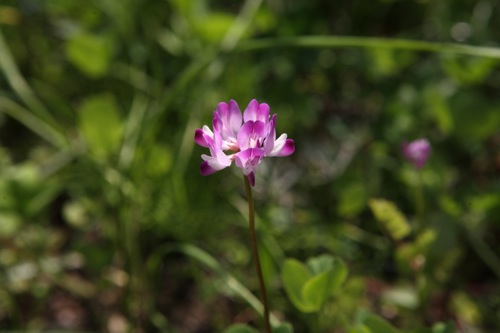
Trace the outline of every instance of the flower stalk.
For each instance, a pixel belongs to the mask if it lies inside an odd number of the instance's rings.
[[[269,308],[267,298],[266,290],[261,267],[258,250],[255,228],[255,216],[251,185],[248,177],[244,175],[243,177],[245,185],[245,189],[249,208],[249,228],[253,262],[255,267],[258,278],[259,283],[259,287],[261,295],[261,300],[263,304],[264,310],[264,319],[265,323],[266,333],[271,333],[271,327],[269,317]]]

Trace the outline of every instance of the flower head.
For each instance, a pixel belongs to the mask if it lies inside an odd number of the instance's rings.
[[[414,165],[418,169],[422,168],[426,163],[427,160],[430,155],[432,149],[430,144],[427,139],[419,139],[409,143],[404,141],[401,147],[404,157]]]
[[[255,183],[255,170],[265,157],[291,155],[295,149],[293,140],[287,139],[287,135],[283,134],[276,140],[276,114],[270,117],[270,106],[264,102],[259,104],[257,100],[253,99],[242,114],[237,103],[231,99],[229,103],[221,102],[215,111],[212,123],[213,131],[206,125],[200,129],[196,129],[194,139],[197,144],[210,150],[210,155],[202,155],[201,174],[206,176],[230,166],[233,160],[248,178],[253,187]],[[226,152],[232,152],[229,156]]]

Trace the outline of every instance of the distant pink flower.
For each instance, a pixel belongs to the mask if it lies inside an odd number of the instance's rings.
[[[405,158],[409,161],[418,169],[422,168],[425,164],[431,153],[432,148],[430,144],[427,139],[419,139],[409,143],[405,142],[401,145],[402,152]]]
[[[265,157],[291,155],[295,149],[293,140],[287,139],[287,135],[283,134],[276,139],[276,114],[270,117],[270,108],[268,104],[264,103],[259,104],[254,98],[248,105],[242,115],[237,103],[231,99],[229,103],[221,102],[215,111],[212,123],[213,131],[206,125],[200,129],[196,129],[194,139],[197,144],[203,147],[209,148],[211,155],[202,155],[201,174],[206,176],[230,166],[233,159],[237,167],[241,168],[243,172],[248,178],[253,187],[255,183],[255,170]],[[235,152],[227,156],[225,151]]]

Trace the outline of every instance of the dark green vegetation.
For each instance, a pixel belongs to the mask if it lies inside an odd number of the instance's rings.
[[[382,317],[404,331],[453,321],[459,332],[500,332],[500,324],[500,50],[500,7],[495,0],[463,1],[319,1],[88,0],[2,0],[0,8],[0,329],[58,329],[97,332],[220,332],[235,321],[263,327],[256,310],[257,281],[251,262],[243,182],[235,166],[206,178],[199,175],[200,154],[207,152],[193,144],[194,129],[210,122],[216,103],[234,98],[243,110],[253,97],[270,104],[272,113],[278,113],[277,131],[295,139],[296,151],[291,157],[267,159],[259,169],[254,194],[262,259],[274,321],[287,320],[297,332],[388,332]],[[434,149],[428,164],[418,173],[401,157],[400,143],[426,136]],[[329,276],[331,265],[340,265],[349,275],[335,274],[335,288],[326,296],[305,285],[317,276]],[[433,332],[448,332],[444,323]]]

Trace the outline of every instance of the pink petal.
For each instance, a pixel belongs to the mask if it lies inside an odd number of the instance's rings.
[[[237,137],[238,146],[242,150],[259,147],[262,145],[266,135],[266,126],[263,122],[257,121],[246,121],[243,125],[239,131]]]
[[[204,176],[208,176],[220,170],[218,170],[214,169],[209,163],[208,161],[205,161],[201,163],[200,168],[200,173]]]
[[[256,99],[252,99],[254,100],[251,100],[244,112],[243,116],[244,122],[250,121],[254,121],[258,120],[258,114],[259,104],[257,100]]]
[[[244,112],[244,122],[251,121],[260,121],[265,123],[269,122],[270,107],[267,103],[263,103],[259,104],[257,100],[253,99],[248,105]]]
[[[244,169],[248,162],[252,154],[251,151],[251,149],[248,149],[241,151],[236,154],[235,155],[235,162],[236,166],[242,169]]]
[[[250,173],[255,172],[256,168],[261,162],[264,157],[264,151],[259,148],[250,148],[243,151],[238,152],[235,156],[235,162],[236,166],[242,169],[244,174],[248,176]]]
[[[257,120],[261,121],[265,123],[269,122],[270,108],[268,104],[267,103],[263,103],[259,105],[258,114]]]
[[[402,151],[405,158],[409,161],[418,169],[422,168],[426,163],[430,155],[432,149],[430,143],[425,139],[421,139],[410,142],[411,143],[404,142],[401,146]]]
[[[273,116],[271,120],[268,124],[268,130],[267,128],[268,133],[267,137],[266,137],[264,149],[266,153],[266,155],[269,155],[273,150],[275,145],[276,137],[275,125],[276,123],[276,115],[273,115]]]
[[[295,141],[291,139],[287,139],[283,148],[278,156],[282,157],[284,156],[288,156],[294,153],[295,149],[294,142]]]
[[[228,125],[234,135],[238,132],[242,125],[242,114],[236,101],[230,99],[229,104],[229,120]]]
[[[287,134],[282,134],[274,143],[274,147],[271,152],[270,152],[265,155],[270,156],[286,156],[290,155],[294,152],[295,148],[294,145],[294,141],[291,139],[287,139]]]
[[[255,176],[254,172],[252,172],[248,174],[247,177],[251,186],[254,187],[255,183]]]
[[[204,125],[202,129],[196,129],[194,139],[197,144],[203,147],[209,147],[209,140],[208,142],[207,139],[208,138],[212,139],[210,141],[213,140],[213,133],[208,126]]]
[[[206,154],[200,155],[204,161],[201,165],[200,168],[202,175],[209,175],[213,173],[223,169],[231,165],[231,160],[220,150],[213,152],[212,156],[204,155]]]

